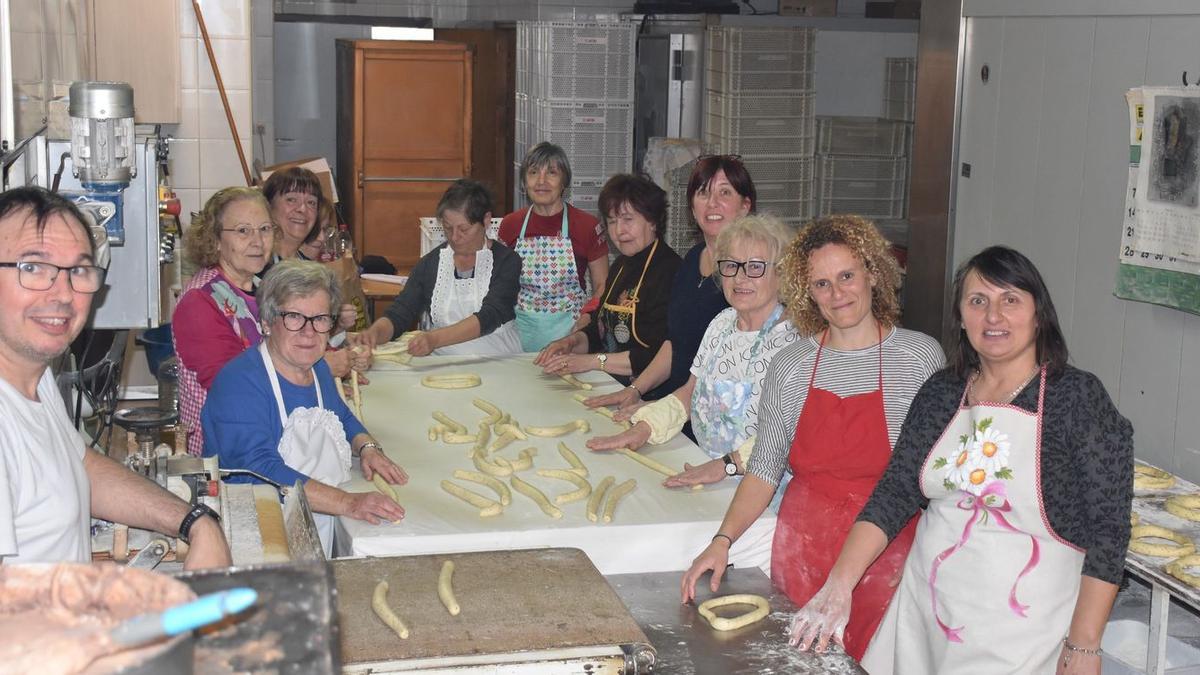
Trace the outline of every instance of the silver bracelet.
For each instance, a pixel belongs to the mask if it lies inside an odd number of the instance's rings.
[[[640,389],[632,382],[627,387],[632,389],[636,392],[640,398],[642,394],[642,393]]]
[[[1099,647],[1092,649],[1080,647],[1070,642],[1069,637],[1063,637],[1063,646],[1067,649],[1067,653],[1064,657],[1064,666],[1069,663],[1075,653],[1093,656],[1100,656],[1104,651]]]
[[[357,451],[356,456],[361,457],[362,453],[368,448],[374,448],[378,450],[382,453],[384,448],[378,443],[373,441],[369,441],[360,446]]]

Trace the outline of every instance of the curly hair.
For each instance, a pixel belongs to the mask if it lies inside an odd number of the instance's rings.
[[[880,233],[871,221],[856,215],[832,215],[819,218],[806,224],[792,241],[779,264],[781,279],[781,299],[787,307],[787,315],[799,332],[806,335],[814,335],[827,328],[828,322],[811,296],[809,284],[811,254],[825,245],[838,244],[848,247],[862,262],[875,281],[872,291],[871,311],[876,320],[886,327],[894,326],[899,319],[900,307],[896,292],[901,280],[899,266],[890,251],[890,244]]]
[[[268,201],[258,189],[240,186],[222,188],[212,195],[207,201],[200,212],[194,214],[190,225],[184,233],[184,252],[189,262],[199,268],[205,268],[217,265],[220,259],[219,252],[220,225],[226,209],[233,203],[244,200],[250,200],[258,202],[266,212],[270,212]]]

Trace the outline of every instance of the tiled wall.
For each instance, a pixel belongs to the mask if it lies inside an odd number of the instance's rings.
[[[188,214],[198,210],[211,194],[222,187],[246,184],[203,41],[200,37],[191,0],[173,0],[179,2],[182,105],[181,123],[172,129],[163,129],[174,137],[171,147],[171,180],[182,202],[185,228],[190,220]],[[254,80],[251,59],[253,36],[250,0],[200,0],[202,12],[247,161],[252,161],[252,95]]]

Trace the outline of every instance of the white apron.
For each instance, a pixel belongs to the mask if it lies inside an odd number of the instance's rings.
[[[283,425],[283,432],[278,445],[278,451],[286,466],[334,488],[350,479],[351,449],[341,422],[334,412],[324,408],[321,390],[314,370],[313,375],[318,407],[313,408],[297,407],[288,416],[284,403],[276,371],[264,340],[258,347],[264,361]],[[332,554],[335,517],[327,514],[313,514],[325,555],[328,559]]]
[[[1055,535],[1047,524],[1039,479],[1041,428],[1046,376],[1044,367],[1040,376],[1037,414],[1009,404],[983,404],[960,408],[930,452],[921,471],[921,490],[931,502],[918,523],[914,544],[907,559],[901,584],[862,662],[871,675],[894,672],[902,674],[969,673],[973,675],[1053,673],[1074,611],[1085,553]]]
[[[493,253],[487,245],[476,252],[475,270],[472,279],[456,279],[453,258],[454,252],[448,245],[440,251],[437,277],[432,295],[428,322],[423,322],[425,330],[452,325],[479,311],[489,290],[493,269]],[[522,352],[521,343],[514,320],[498,327],[491,333],[463,343],[441,347],[433,351],[434,355],[516,354]]]

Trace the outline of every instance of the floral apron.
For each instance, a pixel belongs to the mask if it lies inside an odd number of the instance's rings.
[[[295,470],[332,487],[336,487],[350,479],[351,449],[343,426],[336,414],[324,407],[320,386],[314,370],[313,376],[318,406],[314,408],[296,407],[288,416],[272,359],[264,341],[258,347],[265,364],[282,422],[283,430],[277,449],[285,464]],[[313,514],[319,537],[326,557],[331,557],[334,539],[335,516],[326,514]]]
[[[762,379],[766,366],[760,357],[763,342],[782,316],[783,305],[778,305],[758,333],[746,359],[738,359],[744,370],[719,373],[720,358],[716,351],[704,366],[693,389],[691,415],[697,443],[712,459],[719,459],[736,450],[752,435],[746,419],[747,407],[752,398],[755,384]],[[784,489],[791,476],[785,474],[771,503],[772,510],[777,511]],[[736,318],[719,338],[718,345],[731,339],[736,327]]]
[[[586,294],[579,284],[573,247],[569,234],[568,219],[568,206],[564,201],[560,236],[525,237],[532,208],[527,209],[514,249],[523,261],[516,310],[516,323],[523,350],[527,352],[537,352],[553,341],[567,335],[580,313],[586,299]]]
[[[881,329],[878,390],[843,398],[814,386],[825,337],[818,348],[807,395],[798,423],[789,458],[793,476],[779,509],[772,555],[772,580],[797,606],[804,606],[823,585],[857,517],[892,457],[883,400]],[[868,569],[852,593],[850,619],[844,634],[846,652],[860,659],[876,630],[900,580],[900,572],[913,538],[915,519],[909,523]]]
[[[1084,553],[1055,535],[1047,525],[1040,483],[1040,443],[1046,372],[1042,369],[1036,414],[1009,404],[965,405],[965,399],[924,462],[920,477],[922,493],[931,501],[918,524],[917,538],[904,569],[903,581],[876,638],[862,662],[871,673],[965,673],[979,674],[1053,673],[1073,614],[1078,593]]]
[[[486,245],[476,252],[475,272],[471,278],[456,279],[452,248],[447,246],[440,250],[438,272],[432,296],[428,321],[423,322],[425,330],[453,325],[479,311],[489,291],[493,267],[493,257],[491,249]],[[468,355],[521,353],[522,348],[514,321],[509,321],[496,328],[492,333],[458,344],[441,347],[433,351],[433,355]]]

